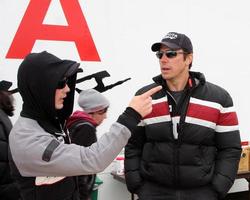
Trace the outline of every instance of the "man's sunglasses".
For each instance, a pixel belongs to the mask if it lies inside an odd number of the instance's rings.
[[[168,58],[173,58],[177,56],[177,54],[186,54],[186,52],[178,52],[173,50],[169,50],[167,51],[158,51],[156,54],[157,58],[161,59],[163,56],[164,55]]]
[[[57,89],[63,89],[66,85],[68,83],[68,79],[66,78],[64,78],[58,82]]]

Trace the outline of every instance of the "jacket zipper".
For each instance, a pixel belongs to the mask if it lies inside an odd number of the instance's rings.
[[[176,140],[174,137],[175,136],[173,136],[174,140],[174,152],[173,150],[174,162],[173,168],[174,174],[174,185],[177,186],[178,186],[180,182],[179,177],[179,171],[178,173],[179,167],[178,169],[179,163],[179,155],[180,147],[182,142],[181,141],[183,133],[183,125],[185,121],[186,115],[188,108],[190,100],[191,94],[194,88],[190,88],[192,89],[188,89],[187,93],[183,98],[182,96],[180,102],[183,104],[179,105],[177,105],[177,103],[173,96],[167,90],[167,94],[171,97],[174,102],[175,106],[177,109],[176,113],[180,113],[180,117],[179,122],[176,126],[178,136]],[[174,127],[173,126],[172,115],[170,112],[171,123],[172,127],[172,131],[173,135],[174,135],[173,131]],[[172,113],[173,111],[173,105],[172,107]],[[178,108],[176,107],[178,106]]]
[[[177,186],[177,176],[178,178],[177,169],[178,161],[177,144],[177,139],[179,138],[175,139],[174,134],[174,125],[172,117],[172,113],[174,108],[172,107],[174,106],[169,104],[169,108],[171,123],[172,135],[174,142],[173,161],[174,160],[173,168],[174,180],[173,178],[174,182],[174,185]],[[170,92],[166,91],[166,92],[170,97],[173,101],[175,105],[174,105],[176,108],[177,104],[177,103],[175,99]],[[169,100],[168,101],[169,103]]]

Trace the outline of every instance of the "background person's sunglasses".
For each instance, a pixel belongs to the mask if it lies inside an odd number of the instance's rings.
[[[156,54],[157,58],[161,59],[163,56],[164,55],[168,58],[173,58],[177,56],[177,54],[186,54],[186,52],[178,52],[173,50],[169,50],[167,51],[158,51]]]

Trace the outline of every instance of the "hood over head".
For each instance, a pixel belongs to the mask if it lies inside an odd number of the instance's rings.
[[[53,132],[61,130],[59,122],[63,124],[65,120],[69,117],[73,109],[76,78],[77,71],[80,64],[74,61],[70,60],[63,60],[50,53],[44,51],[39,53],[32,53],[28,54],[20,65],[18,71],[17,80],[18,78],[18,88],[23,100],[23,105],[21,113],[21,117],[22,116],[30,118],[37,120],[42,127],[49,132]],[[59,81],[66,77],[68,80],[67,84],[70,89],[70,91],[67,96],[64,100],[64,107],[60,110],[56,110],[55,105],[55,94]]]

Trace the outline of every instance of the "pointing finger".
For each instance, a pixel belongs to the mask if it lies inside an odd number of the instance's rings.
[[[142,95],[147,98],[148,97],[149,97],[155,93],[161,90],[162,88],[162,86],[157,86],[149,90],[143,94]]]

